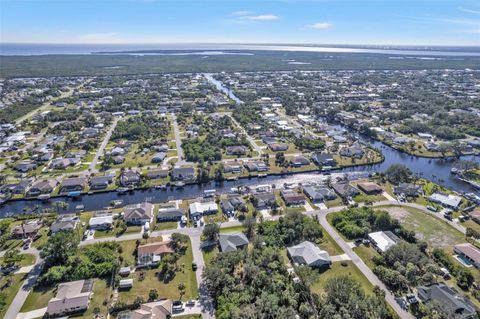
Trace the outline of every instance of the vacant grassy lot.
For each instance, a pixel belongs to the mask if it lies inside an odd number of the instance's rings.
[[[359,282],[363,288],[366,293],[372,293],[373,287],[367,279],[350,260],[345,262],[336,262],[332,264],[330,268],[322,271],[318,271],[318,275],[317,280],[313,284],[311,290],[321,295],[324,291],[325,284],[329,279],[341,276],[347,276]],[[342,263],[346,265],[347,266],[343,266]]]
[[[21,312],[26,312],[41,308],[43,308],[47,306],[50,299],[54,297],[55,293],[55,285],[50,286],[34,287],[26,299],[21,309]]]
[[[220,233],[234,233],[243,232],[245,229],[245,227],[241,225],[237,226],[230,227],[220,228]]]
[[[185,300],[197,298],[198,294],[197,284],[195,274],[191,267],[193,258],[191,245],[189,241],[185,254],[181,257],[177,263],[179,269],[176,273],[174,278],[168,281],[158,277],[158,268],[139,270],[130,276],[134,281],[133,288],[119,292],[119,301],[130,303],[134,301],[136,297],[140,296],[147,300],[150,289],[155,289],[159,292],[159,297],[164,298],[179,299],[180,297],[178,286],[181,282],[186,286],[185,293],[183,299]],[[129,265],[134,265],[135,257],[133,253],[135,248],[135,241],[122,242],[123,251],[122,255]]]
[[[464,235],[445,222],[434,217],[420,210],[414,208],[397,206],[391,205],[393,206],[386,206],[376,207],[374,208],[388,211],[393,217],[399,219],[401,222],[407,229],[415,231],[419,239],[427,241],[428,244],[434,247],[445,248],[451,252],[453,246],[460,243],[465,242]]]
[[[372,258],[379,255],[372,246],[369,247],[361,245],[361,246],[356,247],[353,249],[358,256],[363,260],[368,267],[372,269],[374,267],[374,263],[372,262]]]
[[[33,265],[35,262],[35,256],[30,254],[22,254],[23,258],[17,265],[21,267]],[[0,265],[3,264],[3,257],[0,257]]]

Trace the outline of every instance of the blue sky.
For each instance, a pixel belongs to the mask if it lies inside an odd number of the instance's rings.
[[[169,1],[161,0],[0,0],[0,42],[65,43],[168,43],[191,42],[228,43],[289,43],[346,44],[480,45],[480,0],[377,0],[373,1],[353,0],[299,0],[267,1],[205,0],[201,1],[173,0]]]

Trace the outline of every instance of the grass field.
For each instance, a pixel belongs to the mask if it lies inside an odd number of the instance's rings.
[[[313,291],[320,295],[324,292],[324,288],[326,283],[329,279],[341,276],[347,276],[359,282],[366,293],[371,294],[373,290],[373,286],[351,261],[342,262],[347,266],[343,266],[341,262],[337,262],[333,263],[329,269],[322,271],[318,271],[318,278],[312,286],[312,291]]]
[[[34,287],[26,299],[21,309],[21,312],[26,312],[45,307],[47,306],[49,300],[54,297],[55,293],[55,285],[50,286]]]
[[[372,263],[372,258],[379,255],[375,250],[374,248],[370,246],[371,247],[363,246],[363,245],[354,248],[355,253],[359,256],[370,269],[373,269],[374,265],[373,261]]]
[[[19,267],[30,266],[34,264],[35,262],[35,256],[30,254],[22,254],[23,258],[19,264],[18,262],[18,265]],[[3,264],[3,257],[0,257],[0,264]]]
[[[392,206],[380,206],[374,208],[388,211],[393,217],[399,219],[404,226],[409,230],[414,230],[419,239],[427,241],[428,244],[434,247],[445,248],[451,252],[452,247],[457,244],[465,242],[464,235],[445,222],[434,217],[418,209],[408,207]]]

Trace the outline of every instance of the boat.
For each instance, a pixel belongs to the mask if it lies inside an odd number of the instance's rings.
[[[42,194],[38,196],[38,199],[41,200],[45,201],[49,199],[50,199],[51,195],[50,197],[50,194]]]
[[[75,211],[78,212],[83,212],[85,207],[83,207],[85,206],[81,204],[76,206],[75,207]]]
[[[121,200],[112,200],[110,203],[111,206],[115,208],[116,207],[118,207],[122,205],[123,203],[123,201]]]
[[[182,182],[178,182],[174,185],[178,188],[183,188],[185,185],[186,184]]]
[[[167,186],[164,184],[160,185],[155,185],[155,189],[157,189],[166,190]]]
[[[455,167],[452,167],[450,171],[452,175],[453,174],[456,174],[460,171]]]
[[[117,191],[117,193],[121,195],[121,194],[125,194],[128,190],[127,188],[119,188],[115,191]]]
[[[80,191],[72,191],[68,193],[67,196],[70,197],[78,197],[82,194],[81,193]]]
[[[92,191],[90,191],[86,194],[91,195],[95,193]]]
[[[227,177],[227,181],[237,181],[238,180],[238,176],[230,176],[232,177]]]
[[[267,174],[263,173],[262,174],[258,174],[258,178],[266,178],[267,176]]]

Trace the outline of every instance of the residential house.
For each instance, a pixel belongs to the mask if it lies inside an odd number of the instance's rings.
[[[373,182],[361,182],[357,184],[358,188],[364,192],[365,193],[369,195],[377,194],[381,194],[383,191],[383,189],[377,184]]]
[[[239,146],[230,146],[226,147],[226,153],[229,155],[243,155],[247,153],[248,149],[248,148],[242,145],[237,145]]]
[[[67,216],[62,216],[57,219],[50,227],[50,234],[54,234],[61,231],[72,231],[76,229],[78,224],[80,221],[78,216],[72,215],[65,215]]]
[[[157,217],[157,221],[161,222],[166,221],[181,221],[182,217],[185,216],[185,211],[181,208],[177,208],[174,206],[171,206],[167,207],[160,207],[158,211]]]
[[[341,183],[336,183],[332,185],[332,187],[337,194],[341,197],[345,199],[347,199],[352,198],[360,193],[358,189],[354,187],[347,182],[339,182]]]
[[[241,164],[236,163],[232,162],[229,162],[224,164],[224,172],[227,173],[241,173],[242,168]]]
[[[305,241],[295,246],[287,247],[287,251],[289,256],[294,264],[301,265],[306,265],[315,268],[319,268],[326,267],[330,266],[332,262],[328,252],[322,250],[317,246],[313,243],[309,241]]]
[[[470,218],[478,224],[480,224],[480,210],[477,210],[469,213]]]
[[[436,203],[440,204],[445,207],[448,208],[453,209],[457,209],[461,202],[462,198],[451,194],[434,193],[428,197],[429,200]]]
[[[289,147],[288,144],[282,143],[271,143],[273,144],[269,144],[268,146],[272,151],[277,152],[282,152],[287,151]]]
[[[141,305],[139,309],[136,309],[131,311],[129,319],[168,319],[172,317],[173,311],[173,304],[172,300],[168,299],[156,301],[146,303]]]
[[[261,193],[251,195],[253,196],[255,208],[260,209],[267,209],[271,207],[276,203],[276,199],[274,193],[269,192],[271,193]]]
[[[150,243],[138,246],[137,253],[137,267],[147,267],[154,266],[159,264],[161,259],[164,255],[174,253],[174,249],[170,246],[170,241],[164,241],[158,242]]]
[[[294,156],[291,160],[290,158],[290,162],[293,167],[298,167],[305,166],[310,164],[310,162],[306,157],[302,156]]]
[[[124,211],[123,217],[126,223],[132,225],[143,225],[148,222],[150,224],[153,220],[154,214],[153,209],[154,211],[154,205],[148,202],[144,202],[136,205],[126,207]]]
[[[151,160],[152,163],[162,163],[167,156],[167,153],[163,152],[158,152],[154,154]]]
[[[190,217],[193,220],[197,220],[201,218],[203,216],[211,214],[214,214],[218,212],[218,206],[214,201],[210,201],[202,202],[197,201],[195,202],[194,202],[189,205]]]
[[[37,166],[38,165],[29,161],[22,161],[24,162],[17,163],[14,167],[15,170],[25,173],[35,169]]]
[[[1,191],[5,193],[18,194],[25,194],[29,188],[31,184],[31,180],[22,180],[20,181],[12,184],[8,184],[1,186]]]
[[[295,206],[304,205],[306,201],[306,197],[304,195],[293,190],[282,190],[281,192],[281,196],[285,202],[286,206]]]
[[[337,197],[334,191],[326,187],[320,186],[306,186],[302,188],[304,193],[313,203],[317,203],[324,202],[329,200],[333,200]]]
[[[354,143],[352,146],[346,147],[341,148],[339,154],[342,156],[355,158],[359,159],[362,158],[365,152],[362,146],[358,143]]]
[[[434,301],[449,312],[453,313],[455,315],[450,319],[472,319],[477,318],[477,310],[473,304],[465,297],[443,283],[435,283],[430,285],[417,287],[417,295],[422,302],[426,303]]]
[[[268,166],[262,161],[250,161],[244,163],[244,167],[250,172],[257,172],[268,171]]]
[[[113,223],[113,215],[111,214],[104,214],[102,215],[94,216],[90,218],[89,223],[89,229],[96,230],[107,230],[112,229]]]
[[[383,253],[391,247],[397,244],[400,240],[397,236],[390,231],[379,231],[377,232],[373,232],[368,234],[368,238],[379,252]]]
[[[103,176],[95,176],[90,179],[90,189],[93,190],[100,189],[104,189],[108,187],[113,181],[114,175],[107,175]]]
[[[84,177],[74,177],[70,178],[67,178],[62,181],[60,185],[60,193],[70,192],[75,191],[83,191],[85,188],[87,184],[87,179]]]
[[[55,296],[49,301],[47,306],[46,315],[51,316],[57,316],[86,311],[93,293],[94,280],[78,280],[59,284]]]
[[[53,180],[43,180],[41,181],[37,181],[32,184],[28,191],[28,195],[33,196],[39,195],[42,194],[47,194],[52,193],[57,183],[57,181]]]
[[[316,164],[320,166],[328,166],[332,167],[336,165],[336,161],[335,160],[331,154],[323,153],[314,153],[316,154],[312,155],[312,159],[314,162]]]
[[[230,233],[228,234],[220,234],[219,237],[219,243],[221,251],[225,253],[228,252],[237,251],[237,250],[247,246],[249,242],[247,237],[242,233]]]
[[[130,169],[122,172],[120,176],[120,185],[125,186],[131,186],[139,184],[141,179],[140,178],[140,173],[139,173],[136,171]]]
[[[469,243],[463,243],[454,246],[454,252],[463,257],[469,260],[476,268],[480,268],[480,249],[473,245]]]
[[[402,195],[410,197],[416,197],[420,195],[422,191],[421,187],[412,183],[401,183],[397,186],[394,186],[393,190],[394,194],[398,195]]]
[[[229,215],[233,215],[234,211],[235,211],[235,207],[232,205],[228,199],[223,199],[220,201],[220,205],[224,214]]]
[[[12,230],[12,237],[15,238],[31,238],[35,237],[38,233],[38,231],[42,228],[42,224],[41,220],[35,219],[37,220],[30,220],[24,223],[15,226]]]
[[[158,169],[156,170],[148,170],[146,173],[146,177],[149,179],[158,179],[167,178],[169,173],[170,172],[166,169],[164,170]]]
[[[195,172],[194,168],[190,167],[184,167],[182,168],[174,168],[171,172],[171,179],[174,181],[186,181],[193,180],[195,176]]]

